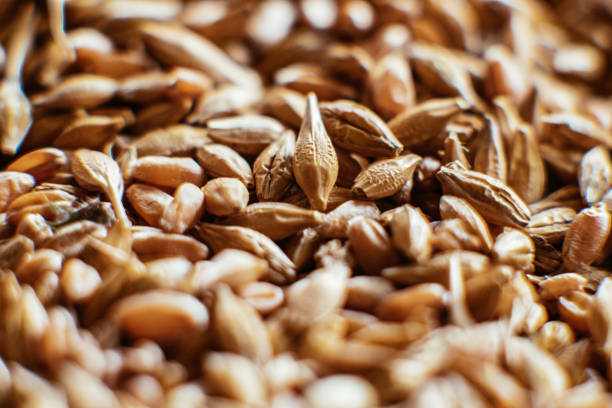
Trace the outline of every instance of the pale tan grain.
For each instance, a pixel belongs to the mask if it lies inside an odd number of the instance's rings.
[[[242,210],[247,206],[249,199],[248,191],[243,183],[236,178],[220,177],[209,181],[201,189],[204,195],[204,199],[206,211],[212,214],[222,216],[233,214]]]

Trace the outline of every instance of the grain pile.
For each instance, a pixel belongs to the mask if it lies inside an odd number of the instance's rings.
[[[271,0],[257,1],[185,0],[3,0],[0,4],[0,152],[0,405],[10,407],[271,407],[275,408],[458,407],[608,407],[612,402],[612,169],[612,8],[608,1],[380,0]]]

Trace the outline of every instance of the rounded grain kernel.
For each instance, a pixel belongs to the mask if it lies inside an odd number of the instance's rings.
[[[131,171],[131,176],[138,180],[155,185],[166,187],[177,187],[183,183],[188,182],[200,186],[206,179],[203,169],[199,166],[197,162],[191,158],[152,156],[146,156],[135,161],[132,166]]]
[[[173,199],[168,206],[164,209],[160,224],[161,228],[168,232],[182,233],[194,226],[202,215],[204,208],[204,195],[200,188],[191,183],[183,183],[176,189]]]
[[[446,289],[441,285],[437,283],[423,283],[390,293],[381,300],[376,307],[376,315],[385,320],[390,320],[401,321],[405,319],[412,313],[422,307],[443,308],[448,302],[449,295]]]
[[[380,300],[394,291],[394,285],[388,280],[384,278],[376,276],[357,276],[349,279],[347,286],[348,291],[347,306],[355,309],[368,311],[373,309],[378,304]]]
[[[373,386],[362,378],[354,375],[333,375],[316,381],[307,388],[305,392],[305,396],[309,406],[320,408],[339,408],[343,407],[362,408],[370,407],[378,405],[378,396],[376,391]]]
[[[207,289],[220,282],[225,283],[235,290],[255,282],[267,273],[269,268],[266,261],[248,252],[237,249],[227,248],[218,252],[209,260],[196,262],[186,281],[185,286],[187,290],[198,293]]]
[[[190,236],[179,234],[167,234],[155,228],[145,227],[138,231],[134,231],[132,248],[139,256],[151,258],[157,258],[167,256],[182,256],[192,261],[196,261],[207,258],[209,254],[209,250],[206,245]]]
[[[157,379],[160,383],[164,389],[177,385],[186,381],[189,375],[186,367],[182,364],[176,361],[167,361],[156,370],[155,375]]]
[[[198,383],[194,381],[188,383],[180,384],[168,390],[165,397],[165,407],[170,408],[195,408],[205,406],[206,394],[205,394],[202,386]]]
[[[150,225],[158,226],[159,222],[166,209],[171,203],[173,199],[169,194],[156,187],[144,184],[136,183],[130,186],[126,191],[126,197],[136,212]]]
[[[63,255],[55,250],[42,248],[34,251],[30,257],[21,262],[15,271],[16,275],[21,282],[33,282],[43,273],[48,271],[56,273],[59,272],[62,266],[63,259]]]
[[[67,162],[66,154],[61,150],[54,148],[41,148],[30,152],[22,156],[18,159],[12,162],[6,169],[8,171],[28,173],[37,180],[41,180],[50,177],[58,170],[65,167]]]
[[[180,287],[193,267],[192,263],[187,259],[181,256],[175,256],[171,257],[164,257],[155,259],[145,263],[147,274],[154,283],[159,287],[170,289],[174,289]]]
[[[533,271],[534,266],[533,262],[535,257],[535,246],[529,235],[520,230],[511,228],[506,228],[503,233],[499,234],[496,238],[492,249],[493,257],[497,262],[507,264],[524,271],[529,272]]]
[[[336,22],[336,29],[345,35],[352,36],[357,36],[368,31],[374,23],[375,17],[375,12],[373,7],[369,2],[361,0],[350,0],[341,2],[341,4]]]
[[[52,271],[47,271],[42,273],[34,283],[33,287],[42,304],[46,306],[58,301],[61,295],[60,284],[58,274]]]
[[[589,265],[595,262],[599,258],[607,254],[606,242],[608,241],[612,227],[612,218],[605,204],[600,203],[594,206],[586,208],[579,212],[570,225],[563,243],[562,254],[565,266],[570,269],[576,268],[582,265]]]
[[[211,352],[206,355],[202,362],[202,367],[207,386],[206,390],[214,390],[215,393],[238,401],[243,403],[247,406],[265,406],[266,393],[266,389],[262,372],[257,365],[247,358],[239,354],[223,352]]]
[[[394,248],[391,239],[383,227],[374,219],[362,217],[357,217],[349,222],[348,229],[348,234],[349,242],[355,257],[359,265],[366,273],[373,274],[380,272],[383,268],[397,264],[399,261],[399,255]]]
[[[593,296],[583,292],[577,291],[573,291],[558,298],[558,311],[561,319],[569,324],[573,329],[584,332],[589,332],[588,320],[594,300]]]
[[[90,298],[102,282],[101,278],[96,269],[77,258],[71,258],[65,262],[61,272],[60,283],[64,295],[72,302],[79,303],[83,302]]]
[[[35,184],[35,178],[29,174],[15,171],[2,171],[0,174],[0,211],[5,211],[11,202],[16,198],[31,190]]]
[[[261,363],[270,359],[273,354],[272,344],[263,319],[248,302],[234,295],[230,288],[224,285],[217,285],[215,293],[215,300],[213,308],[212,318],[214,331],[220,345],[226,350],[235,352],[255,362]]]
[[[238,153],[233,149],[222,144],[210,143],[199,147],[196,152],[196,159],[209,176],[214,177],[234,177],[239,179],[247,186],[253,184],[253,175],[249,163]]]
[[[262,314],[267,314],[275,310],[281,306],[284,300],[284,292],[279,286],[266,282],[251,282],[241,288],[239,294],[243,298],[257,311]]]
[[[30,239],[38,246],[53,235],[53,230],[47,223],[41,214],[33,213],[29,213],[22,217],[17,226],[16,233],[24,236]]]
[[[94,375],[78,365],[70,362],[64,362],[59,371],[59,379],[61,383],[65,388],[71,406],[80,407],[88,406],[94,408],[110,407],[117,408],[120,406],[118,401],[112,390],[98,378]],[[51,404],[50,406],[63,406]]]
[[[162,387],[156,378],[150,375],[145,374],[141,374],[133,377],[126,381],[125,387],[128,392],[145,405],[150,406],[159,406],[163,400],[163,396],[164,392]]]
[[[138,338],[147,338],[163,344],[177,341],[194,332],[202,331],[207,327],[209,320],[208,312],[205,306],[193,296],[174,291],[158,289],[135,294],[121,299],[116,306],[114,312],[114,318],[123,330],[133,337]]]
[[[565,322],[553,320],[546,323],[542,326],[534,336],[534,340],[539,347],[554,353],[566,346],[570,345],[575,342],[575,334],[571,327]]]
[[[237,212],[243,209],[247,206],[249,199],[249,194],[247,189],[243,183],[234,178],[221,177],[209,181],[202,189],[204,196],[206,212],[219,216],[229,215]]]
[[[163,365],[165,357],[163,351],[159,345],[149,340],[137,340],[133,346],[125,350],[123,354],[123,362],[122,362],[124,369],[134,372],[153,372]]]

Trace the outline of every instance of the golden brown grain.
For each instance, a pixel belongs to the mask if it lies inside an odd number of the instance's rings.
[[[0,305],[0,406],[105,407],[428,407],[432,406],[507,407],[612,407],[612,282],[610,278],[612,181],[611,6],[605,1],[332,0],[198,1],[168,0],[5,0],[0,2]]]

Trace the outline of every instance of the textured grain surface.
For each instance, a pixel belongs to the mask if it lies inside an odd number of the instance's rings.
[[[308,93],[305,114],[296,142],[293,164],[294,175],[297,183],[301,188],[308,199],[312,209],[323,211],[327,208],[327,201],[338,176],[338,161],[336,153],[322,121],[317,98],[314,93]]]
[[[0,407],[414,408],[431,407],[601,408],[612,406],[612,160],[612,69],[612,8],[608,1],[364,0],[137,0],[2,0],[0,8]]]

